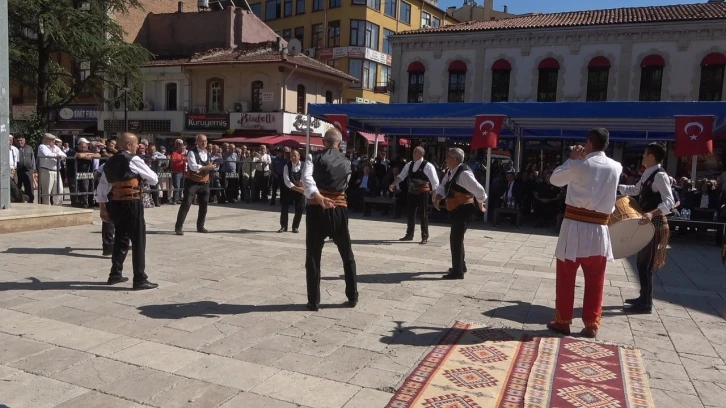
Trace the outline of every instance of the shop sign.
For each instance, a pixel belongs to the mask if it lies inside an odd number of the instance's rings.
[[[166,133],[171,132],[171,120],[128,120],[128,131],[135,133]],[[121,120],[104,120],[104,131],[119,132],[125,131],[125,121]]]
[[[384,65],[391,66],[391,56],[387,54],[379,52],[369,48],[365,48],[365,59],[367,59]]]
[[[307,119],[307,115],[289,113],[285,113],[285,125],[282,133],[304,135],[302,134],[307,134],[308,126]],[[310,134],[323,135],[326,131],[332,127],[331,123],[315,118],[311,117],[310,130]]]
[[[99,110],[98,106],[89,105],[85,106],[77,105],[79,106],[68,106],[63,108],[58,111],[58,121],[94,121],[98,119],[99,115]]]
[[[232,115],[233,122],[236,124],[233,128],[240,129],[277,130],[277,123],[281,117],[281,113],[238,113]]]
[[[260,92],[261,102],[273,102],[274,100],[274,92]]]
[[[185,117],[185,126],[187,130],[226,130],[230,128],[230,116],[226,114],[187,114]]]
[[[27,120],[31,119],[33,115],[35,115],[37,107],[34,105],[12,105],[12,120]]]
[[[347,53],[349,57],[356,58],[365,58],[366,54],[366,49],[367,48],[363,47],[350,46],[348,49]]]

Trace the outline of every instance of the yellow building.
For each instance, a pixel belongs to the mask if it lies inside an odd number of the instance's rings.
[[[252,10],[285,40],[296,38],[301,41],[303,52],[359,79],[360,83],[343,90],[342,103],[389,103],[392,90],[406,90],[405,84],[394,84],[388,80],[391,76],[391,47],[387,38],[395,32],[452,24],[459,21],[429,2],[404,0],[248,0]]]

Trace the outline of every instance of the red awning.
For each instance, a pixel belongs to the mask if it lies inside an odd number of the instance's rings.
[[[495,61],[493,65],[492,66],[492,70],[512,70],[510,62],[505,59],[500,59],[496,61]]]
[[[375,143],[375,139],[376,135],[373,133],[371,133],[359,131],[358,134],[365,138],[368,142],[370,144],[371,144]],[[384,145],[386,144],[385,138],[385,134],[378,134],[378,143]]]
[[[467,70],[467,64],[460,60],[455,60],[450,63],[449,67],[449,71],[452,72],[466,72]]]
[[[280,145],[297,148],[301,148],[305,146],[307,142],[306,136],[282,134],[272,136],[254,137],[231,137],[218,139],[213,142],[218,143],[240,143],[262,145]],[[311,146],[322,147],[323,145],[321,136],[310,136]]]
[[[663,67],[665,66],[665,62],[663,58],[659,55],[657,54],[651,54],[643,59],[641,65],[641,67],[653,66],[654,67]]]
[[[704,57],[701,63],[701,66],[716,65],[726,65],[726,57],[724,54],[720,53],[712,53]]]
[[[589,65],[588,63],[588,68],[610,68],[611,66],[609,59],[603,56],[597,56],[590,60]]]
[[[399,138],[399,145],[404,146],[410,147],[410,141],[407,139],[403,138]]]
[[[559,63],[556,59],[552,58],[547,58],[540,62],[540,63],[538,67],[540,69],[559,69],[560,67]]]
[[[418,61],[413,61],[415,62],[410,63],[408,67],[408,72],[411,73],[423,73],[425,72],[425,68],[422,63]]]

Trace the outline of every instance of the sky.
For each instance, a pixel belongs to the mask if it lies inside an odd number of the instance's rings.
[[[707,0],[614,0],[604,1],[562,0],[494,0],[494,9],[499,11],[503,10],[504,5],[508,5],[510,13],[519,14],[534,12],[553,13],[558,12],[612,8],[633,7],[665,5],[684,4],[705,3]],[[452,6],[459,7],[463,4],[463,0],[439,0],[438,4],[440,8],[445,9]],[[482,4],[484,0],[476,0],[478,4]]]

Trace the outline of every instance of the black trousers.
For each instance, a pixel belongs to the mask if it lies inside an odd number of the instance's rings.
[[[305,198],[303,194],[291,190],[285,186],[286,187],[281,188],[281,204],[282,202],[280,221],[281,227],[287,229],[288,227],[288,220],[289,206],[293,203],[295,211],[292,226],[293,229],[298,229],[301,221],[305,202]]]
[[[452,222],[450,234],[450,245],[452,260],[452,271],[455,273],[463,274],[463,269],[466,268],[464,242],[464,237],[470,223],[474,219],[476,208],[474,204],[463,204],[450,213],[450,218]]]
[[[197,228],[201,228],[204,227],[210,192],[209,187],[210,189],[209,183],[198,183],[186,178],[184,185],[182,203],[179,210],[175,226],[175,230],[181,230],[183,226],[188,213],[193,203],[195,196],[197,197],[198,209]]]
[[[253,197],[253,201],[267,201],[269,193],[270,179],[270,173],[266,172],[256,171],[255,174],[255,179]]]
[[[31,203],[34,201],[34,193],[33,184],[34,172],[31,170],[18,170],[16,173],[18,180],[18,186],[24,195],[25,194],[28,198],[28,202]]]
[[[114,224],[115,232],[114,237],[112,261],[112,265],[110,276],[121,276],[123,271],[123,265],[129,249],[129,242],[132,246],[132,251],[133,279],[134,283],[144,282],[148,277],[145,273],[145,258],[146,236],[144,213],[144,209],[142,200],[130,200],[128,201],[112,201],[107,204],[109,213]]]
[[[282,198],[283,193],[282,189],[285,188],[284,183],[281,177],[283,176],[280,176],[276,178],[275,177],[271,177],[271,186],[272,184],[271,190],[272,188],[271,195],[271,202],[274,203],[277,197],[278,189],[280,190],[280,198],[282,202],[283,196]]]
[[[638,272],[641,289],[640,290],[639,303],[644,306],[648,307],[652,307],[653,293],[653,281],[654,277],[653,268],[653,256],[657,246],[655,238],[653,238],[650,243],[637,254],[636,259],[636,265]]]
[[[72,206],[76,206],[85,208],[89,206],[90,199],[92,191],[91,180],[87,179],[75,180],[77,179],[69,179],[68,181],[70,193],[77,193],[81,195],[71,195],[71,200]]]
[[[345,294],[349,300],[357,299],[356,266],[348,226],[348,212],[346,207],[337,207],[330,209],[324,209],[318,205],[308,205],[306,221],[306,272],[308,303],[315,305],[320,304],[320,281],[321,271],[320,266],[322,251],[326,238],[331,236],[338,249],[342,260],[346,285]]]
[[[105,222],[102,223],[102,239],[103,251],[105,252],[113,249],[114,242],[115,228],[114,224]]]
[[[408,222],[407,227],[406,236],[414,236],[416,215],[418,214],[418,216],[421,221],[421,235],[422,239],[428,239],[429,235],[428,222],[428,203],[430,200],[430,193],[426,192],[427,193],[415,194],[408,193],[406,203]]]
[[[224,184],[225,188],[225,198],[224,196],[226,202],[234,202],[237,200],[239,193],[239,179],[237,178],[226,177],[226,174],[223,173],[222,175],[226,183]]]

